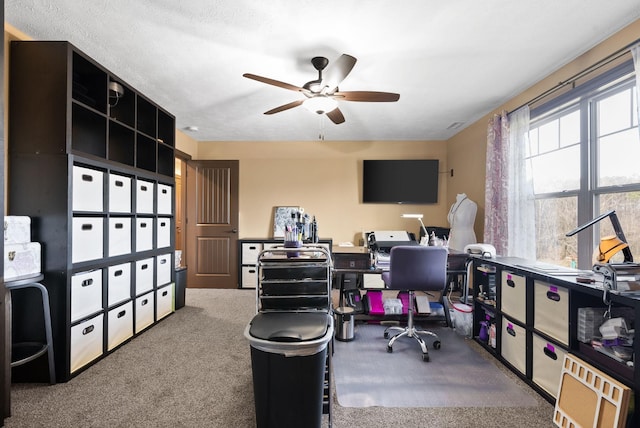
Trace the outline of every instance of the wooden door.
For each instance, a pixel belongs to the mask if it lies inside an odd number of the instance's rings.
[[[237,256],[238,236],[238,191],[239,161],[188,161],[187,166],[186,184],[187,196],[187,211],[184,217],[186,225],[186,244],[187,286],[191,288],[238,288]],[[186,178],[183,176],[183,186]]]

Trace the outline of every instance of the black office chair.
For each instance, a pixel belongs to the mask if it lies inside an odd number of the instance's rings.
[[[399,330],[389,341],[387,347],[387,352],[393,352],[393,343],[402,336],[412,337],[421,345],[423,362],[429,361],[429,356],[426,344],[420,335],[428,335],[435,338],[433,345],[434,349],[439,349],[441,344],[439,338],[435,333],[417,328],[414,324],[413,318],[415,293],[416,290],[444,293],[446,288],[447,268],[447,248],[435,246],[396,246],[391,249],[390,256],[390,271],[382,273],[382,278],[388,289],[408,291],[409,295],[408,320],[405,328],[393,326],[386,329],[384,333],[384,338],[389,338],[390,331]]]

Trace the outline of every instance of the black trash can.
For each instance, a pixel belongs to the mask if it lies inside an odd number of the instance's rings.
[[[175,268],[175,309],[179,309],[185,306],[185,293],[187,278],[187,268],[182,266]]]
[[[333,318],[327,313],[272,312],[257,314],[245,329],[245,336],[250,342],[257,428],[279,428],[320,427],[322,422],[324,382],[328,343],[333,335]]]

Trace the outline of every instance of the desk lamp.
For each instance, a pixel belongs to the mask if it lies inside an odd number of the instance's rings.
[[[424,230],[424,236],[427,236],[427,240],[428,239],[428,235],[427,230],[422,220],[423,216],[423,214],[402,214],[401,217],[404,218],[413,218],[418,219],[421,225],[422,230]]]
[[[625,237],[620,223],[614,209],[595,218],[566,234],[567,238],[589,227],[607,217],[609,217],[615,233],[615,237],[606,237],[602,239],[599,248],[599,261],[608,262],[612,255],[621,250],[624,255],[624,263],[633,263],[633,257]]]

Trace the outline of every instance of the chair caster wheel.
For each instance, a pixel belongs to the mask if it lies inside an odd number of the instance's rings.
[[[441,342],[439,341],[435,341],[433,344],[433,348],[437,350],[441,348]]]
[[[392,346],[387,346],[387,351],[388,353],[392,353],[393,351],[393,350]]]
[[[430,359],[429,354],[422,354],[422,360],[425,362],[429,362]]]
[[[384,332],[384,339],[388,339],[389,338],[389,334],[388,332]]]

